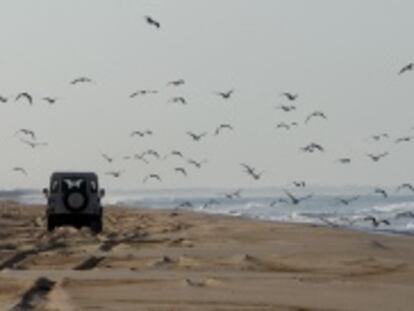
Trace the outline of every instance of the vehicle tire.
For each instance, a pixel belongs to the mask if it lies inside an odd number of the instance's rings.
[[[90,224],[90,228],[93,233],[96,234],[100,233],[102,230],[102,218],[100,217],[95,217],[91,220]]]
[[[54,231],[54,230],[56,226],[55,222],[53,218],[54,217],[48,216],[47,221],[47,230],[50,232]]]

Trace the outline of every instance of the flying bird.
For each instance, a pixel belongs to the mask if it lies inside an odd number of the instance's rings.
[[[377,162],[381,159],[389,154],[388,152],[383,152],[385,153],[375,154],[377,155],[371,154],[367,154],[368,158],[369,156],[373,162]]]
[[[176,79],[178,80],[174,80],[167,83],[167,86],[173,86],[177,87],[185,84],[185,80],[183,79]]]
[[[186,172],[185,168],[181,167],[177,167],[173,169],[177,172],[179,172],[185,176],[187,176],[187,172]]]
[[[188,131],[186,133],[195,141],[200,141],[201,139],[202,138],[207,135],[207,132],[205,132],[198,134]]]
[[[414,192],[414,189],[413,185],[412,185],[408,183],[404,183],[402,184],[399,186],[398,186],[396,191],[398,192],[403,189],[407,189],[413,192]]]
[[[144,16],[144,18],[148,24],[154,26],[158,29],[162,28],[161,27],[161,26],[160,22],[159,22],[150,16],[146,15],[148,16]]]
[[[296,205],[305,200],[309,199],[313,196],[312,194],[301,198],[296,197],[288,191],[284,189],[283,190],[290,200],[290,202],[292,205]]]
[[[282,123],[278,123],[276,126],[276,129],[281,129],[279,128],[283,129],[290,130],[291,127],[292,126],[284,122],[280,122]]]
[[[220,202],[214,199],[210,199],[210,200],[203,204],[204,205],[200,208],[204,209],[207,208],[212,205],[220,205]]]
[[[264,172],[257,173],[255,168],[252,167],[246,164],[242,163],[240,165],[245,168],[245,172],[249,175],[255,180],[259,180]]]
[[[145,176],[143,180],[143,183],[146,183],[149,179],[153,179],[159,181],[157,182],[161,182],[162,181],[160,176],[157,174],[150,174],[146,176]]]
[[[168,154],[166,154],[163,158],[164,160],[171,156],[176,156],[182,158],[183,158],[183,156],[182,152],[181,152],[177,150],[173,150]]]
[[[153,132],[154,131],[146,129],[148,130],[142,131],[135,131],[131,132],[130,136],[132,137],[134,136],[138,136],[143,137],[147,135],[149,136],[153,134]]]
[[[124,171],[122,170],[118,170],[120,171],[111,171],[104,173],[107,175],[113,176],[115,178],[119,178]]]
[[[319,117],[325,119],[327,119],[326,115],[322,112],[320,111],[316,111],[312,113],[306,118],[305,123],[308,123],[311,119],[315,117]]]
[[[45,146],[49,145],[45,142],[37,142],[29,141],[24,139],[20,139],[20,141],[28,145],[32,148],[34,149],[35,148],[41,146]]]
[[[75,85],[81,83],[91,83],[92,81],[93,80],[87,77],[78,77],[80,78],[76,78],[70,82],[70,84]]]
[[[338,158],[340,159],[336,160],[342,164],[347,164],[351,163],[351,159],[349,158]]]
[[[281,96],[285,96],[288,100],[293,101],[297,99],[299,95],[297,94],[293,94],[289,92],[285,92],[281,94]]]
[[[13,167],[12,170],[17,172],[21,172],[23,175],[27,176],[28,174],[26,170],[22,167]]]
[[[284,203],[288,204],[290,202],[286,199],[282,198],[278,198],[278,199],[272,201],[269,205],[270,207],[274,207],[275,205],[280,203]]]
[[[398,74],[400,75],[408,71],[412,71],[414,68],[414,62],[413,64],[412,62],[408,64],[401,68]]]
[[[129,95],[130,98],[132,98],[136,97],[140,95],[156,94],[159,92],[156,90],[150,90],[144,89],[146,90],[139,90],[134,92]]]
[[[30,105],[34,104],[33,103],[33,99],[31,95],[27,92],[22,92],[20,93],[16,96],[15,101],[17,101],[23,98],[27,100]]]
[[[276,106],[275,109],[280,109],[284,111],[285,112],[289,112],[295,110],[296,110],[296,106],[292,105],[279,105],[281,106]]]
[[[365,221],[371,221],[373,226],[376,227],[377,227],[382,223],[386,225],[390,225],[391,224],[389,220],[385,219],[378,220],[378,219],[372,216],[368,216],[362,219]]]
[[[25,128],[21,129],[18,129],[20,130],[16,131],[15,135],[20,134],[18,133],[22,133],[26,135],[31,136],[32,140],[36,140],[36,136],[34,131],[28,129],[24,129]]]
[[[51,105],[56,103],[58,99],[59,98],[53,97],[43,97],[42,100],[43,100],[50,104]]]
[[[302,188],[306,187],[306,182],[304,181],[293,181],[293,184],[295,187]]]
[[[146,152],[145,154],[145,152],[141,154],[134,154],[134,159],[143,161],[146,164],[150,163],[145,159]]]
[[[185,201],[181,203],[175,208],[193,208],[193,204],[192,203],[188,201]]]
[[[182,105],[186,105],[187,103],[186,99],[183,97],[175,97],[171,98],[168,102],[175,103],[181,103]]]
[[[324,149],[321,145],[311,142],[313,143],[311,143],[306,146],[301,148],[302,151],[312,153],[316,150],[323,152],[324,150]]]
[[[147,155],[151,155],[156,158],[159,159],[160,157],[159,153],[155,150],[153,149],[149,149],[143,153],[144,155],[149,154]]]
[[[375,188],[374,193],[380,194],[385,198],[389,197],[388,196],[387,192],[383,189],[379,188]]]
[[[233,127],[229,124],[220,124],[215,130],[215,136],[216,136],[224,129],[233,130]]]
[[[357,200],[361,196],[357,195],[359,196],[354,196],[350,198],[337,198],[335,199],[344,205],[348,205],[352,202]]]
[[[229,99],[233,93],[234,91],[234,89],[232,89],[226,92],[216,92],[216,94],[224,99]]]
[[[188,159],[187,162],[188,163],[193,165],[198,168],[201,168],[202,165],[208,162],[206,161],[208,160],[197,161],[193,159]]]
[[[396,139],[395,142],[396,143],[406,142],[410,142],[414,137],[410,136],[404,136],[406,137],[401,137]]]
[[[233,192],[225,193],[224,194],[225,197],[229,199],[240,198],[241,196],[242,189],[238,189],[234,191]]]
[[[390,136],[386,133],[379,133],[381,134],[376,134],[371,136],[372,139],[376,141],[378,141],[384,138],[388,138]]]
[[[115,158],[111,157],[104,153],[101,153],[101,155],[107,162],[112,163],[114,159]]]

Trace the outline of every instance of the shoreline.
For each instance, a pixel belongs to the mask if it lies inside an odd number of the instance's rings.
[[[396,236],[358,232],[344,228],[337,228],[308,224],[283,223],[221,215],[214,215],[182,210],[161,210],[118,207],[107,207],[104,217],[104,232],[93,236],[88,229],[61,227],[50,233],[46,232],[42,206],[30,206],[7,202],[0,203],[0,309],[32,304],[35,310],[81,310],[91,308],[106,310],[332,310],[411,310],[414,303],[414,262],[414,248],[412,237]]]

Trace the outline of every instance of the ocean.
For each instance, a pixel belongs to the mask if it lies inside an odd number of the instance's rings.
[[[366,187],[327,188],[319,187],[296,189],[289,188],[289,192],[299,199],[311,195],[311,197],[295,205],[290,202],[286,193],[281,189],[244,189],[240,191],[240,195],[231,195],[238,189],[177,189],[155,190],[112,190],[108,191],[103,203],[105,205],[118,205],[131,208],[166,209],[176,209],[189,210],[204,213],[229,215],[264,220],[327,225],[345,227],[355,230],[391,234],[414,235],[414,194],[406,189],[398,192],[389,189],[387,198],[373,192],[374,188]],[[40,191],[32,190],[15,190],[11,191],[0,191],[0,198],[28,204],[45,204],[46,201]],[[379,220],[386,220],[375,226],[372,220],[366,220],[371,216]],[[339,199],[347,199],[356,198],[348,204],[341,203]]]

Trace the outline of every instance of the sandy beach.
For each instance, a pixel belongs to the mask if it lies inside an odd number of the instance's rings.
[[[412,310],[414,305],[414,247],[413,238],[361,233],[338,228],[331,228],[312,225],[289,224],[251,220],[241,218],[200,214],[180,210],[166,211],[112,207],[106,208],[103,233],[93,236],[88,229],[62,227],[49,234],[45,229],[44,206],[26,206],[11,202],[1,202],[0,210],[0,310],[250,310]]]

